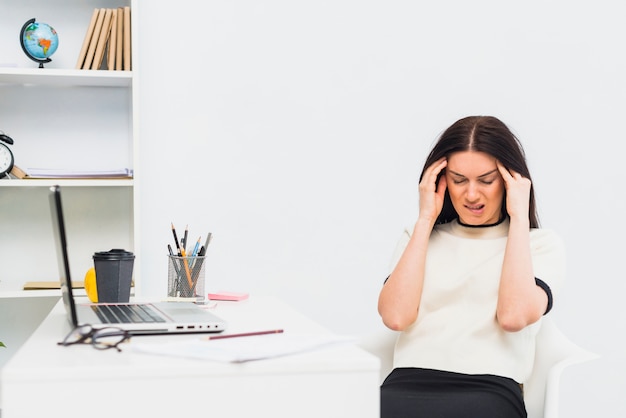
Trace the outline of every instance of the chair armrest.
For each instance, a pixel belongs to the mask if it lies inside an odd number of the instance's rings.
[[[572,365],[578,364],[599,358],[600,356],[594,353],[581,349],[579,349],[569,355],[564,359],[553,365],[550,369],[547,376],[545,397],[544,410],[544,418],[559,418],[560,379],[564,369]]]

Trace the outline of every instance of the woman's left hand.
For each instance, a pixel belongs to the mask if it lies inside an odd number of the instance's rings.
[[[510,217],[514,218],[518,216],[523,219],[528,218],[530,197],[531,181],[527,178],[516,172],[505,167],[497,160],[497,167],[504,181],[507,196],[506,199],[507,210]]]

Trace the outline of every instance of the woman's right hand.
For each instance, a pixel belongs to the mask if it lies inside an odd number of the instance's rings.
[[[430,235],[437,218],[442,210],[447,183],[444,175],[439,176],[447,165],[447,158],[441,158],[424,171],[419,186],[419,215],[405,248],[394,269],[380,292],[378,303],[378,310],[385,325],[392,330],[401,331],[405,329],[416,321],[420,304],[424,278],[427,252]]]
[[[430,221],[434,224],[442,209],[444,200],[445,193],[447,186],[446,178],[444,174],[437,180],[440,173],[444,170],[447,165],[447,158],[443,157],[426,169],[419,185],[419,218]]]

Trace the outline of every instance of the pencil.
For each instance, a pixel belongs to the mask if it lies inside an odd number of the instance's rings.
[[[179,257],[181,254],[181,249],[180,245],[173,222],[171,225],[173,237],[174,237],[175,243],[178,253]]]
[[[235,334],[231,334],[211,336],[206,337],[203,339],[209,340],[222,339],[242,337],[263,335],[283,333],[285,331],[282,329],[275,329],[277,330],[272,330],[253,332]]]
[[[182,263],[184,266],[190,291],[193,287],[193,283],[191,278],[191,274],[188,263],[186,261],[185,263],[186,254],[184,249],[181,249],[183,260],[182,258]]]

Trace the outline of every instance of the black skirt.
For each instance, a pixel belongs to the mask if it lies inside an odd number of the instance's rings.
[[[381,418],[456,418],[461,417],[478,418],[527,418],[522,391],[518,383],[511,379],[492,375],[472,375],[418,368],[397,368],[392,371],[381,386]]]

